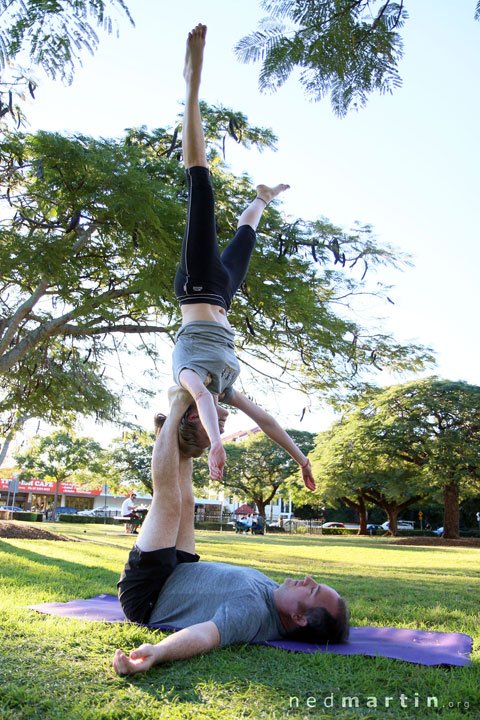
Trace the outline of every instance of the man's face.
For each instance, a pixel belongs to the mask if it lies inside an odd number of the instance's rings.
[[[187,417],[188,422],[195,423],[197,426],[197,440],[200,445],[206,448],[210,445],[210,441],[206,432],[201,423],[196,405],[193,405]],[[225,427],[225,423],[229,413],[228,411],[219,405],[216,405],[215,408],[217,412],[219,430],[220,434],[223,434]]]
[[[275,592],[276,605],[278,610],[286,615],[292,616],[297,615],[302,615],[307,609],[318,607],[323,607],[334,616],[336,616],[340,595],[331,587],[327,585],[317,583],[311,577],[307,576],[302,580],[294,580],[290,578],[285,579],[283,583]]]

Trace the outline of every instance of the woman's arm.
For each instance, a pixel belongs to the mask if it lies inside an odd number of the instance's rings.
[[[239,392],[235,390],[229,404],[239,409],[256,422],[263,432],[281,447],[287,451],[290,455],[299,465],[302,471],[303,480],[305,485],[308,489],[313,491],[315,488],[315,483],[312,472],[310,462],[292,439],[272,416],[265,411]]]
[[[188,658],[213,649],[220,645],[220,635],[216,624],[210,620],[181,630],[168,636],[155,645],[147,644],[142,645],[127,656],[121,650],[116,650],[113,661],[114,671],[121,675],[132,674],[145,671],[157,664]]]
[[[223,468],[225,464],[226,456],[221,439],[219,425],[218,416],[213,397],[206,387],[201,378],[195,371],[188,369],[183,369],[179,375],[179,380],[182,387],[190,393],[196,405],[200,421],[207,434],[211,448],[208,461],[209,465],[210,477],[214,480],[221,480],[223,475]]]

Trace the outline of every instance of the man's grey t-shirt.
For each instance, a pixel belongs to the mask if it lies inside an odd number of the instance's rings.
[[[240,372],[240,366],[235,354],[234,338],[235,334],[233,330],[225,327],[219,323],[211,321],[192,321],[181,327],[176,336],[176,343],[172,357],[173,376],[176,384],[180,385],[179,378],[180,372],[184,369],[190,369],[196,372],[204,382],[209,374],[212,381],[206,386],[212,394],[224,394],[222,401],[228,404],[233,394],[233,385]]]
[[[208,621],[213,621],[219,630],[221,647],[237,643],[279,639],[286,634],[275,606],[273,592],[280,585],[257,570],[250,568],[215,562],[180,563],[175,569],[166,582],[152,611],[149,623],[162,623],[181,628]]]

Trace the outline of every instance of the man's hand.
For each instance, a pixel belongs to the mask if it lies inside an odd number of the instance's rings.
[[[316,486],[311,467],[310,460],[305,467],[301,467],[302,475],[305,487],[310,490],[314,491]]]
[[[124,675],[133,674],[149,670],[156,662],[155,646],[148,644],[144,644],[130,653],[129,657],[117,648],[113,660],[113,667],[116,673],[120,675]]]
[[[226,460],[226,454],[222,442],[212,444],[209,455],[208,461],[210,478],[217,481],[221,481]]]
[[[185,628],[166,637],[155,645],[147,644],[142,645],[127,656],[121,650],[116,650],[113,661],[113,668],[118,675],[128,675],[149,670],[154,665],[188,658],[213,649],[220,645],[220,634],[216,625],[212,620]]]

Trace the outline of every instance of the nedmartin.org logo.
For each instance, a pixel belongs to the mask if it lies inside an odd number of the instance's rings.
[[[455,708],[466,711],[470,709],[470,703],[466,701],[454,701],[440,702],[437,696],[429,696],[421,697],[418,692],[408,696],[402,692],[395,696],[337,695],[333,693],[323,696],[308,695],[303,700],[297,696],[289,696],[289,709],[293,710],[318,709],[346,709],[367,708],[371,709],[390,708],[423,708],[443,710]]]

